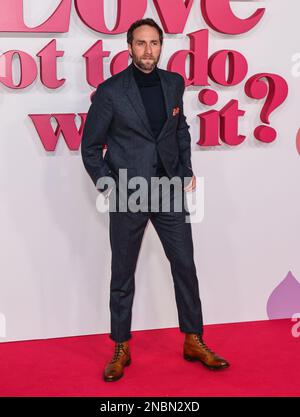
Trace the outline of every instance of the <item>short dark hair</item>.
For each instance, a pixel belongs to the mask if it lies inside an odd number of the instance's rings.
[[[127,32],[127,43],[131,45],[132,45],[133,37],[133,31],[137,28],[143,25],[147,25],[155,28],[158,32],[161,45],[162,45],[163,41],[163,32],[159,25],[151,18],[143,18],[145,19],[140,19],[132,23]]]

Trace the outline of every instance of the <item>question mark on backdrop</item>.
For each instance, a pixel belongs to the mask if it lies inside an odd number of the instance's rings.
[[[262,99],[266,97],[266,99],[260,114],[260,118],[263,123],[270,124],[270,116],[274,110],[278,108],[285,100],[288,94],[288,84],[282,77],[276,74],[266,73],[260,73],[251,77],[245,84],[245,92],[248,97],[256,99]],[[255,128],[254,133],[255,138],[263,142],[269,143],[275,140],[277,136],[276,130],[270,126],[261,125]]]

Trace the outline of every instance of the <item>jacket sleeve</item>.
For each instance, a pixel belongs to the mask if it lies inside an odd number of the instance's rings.
[[[190,124],[189,126],[186,121],[186,116],[184,115],[183,100],[183,96],[185,89],[185,83],[184,79],[180,74],[180,89],[181,87],[179,107],[180,109],[179,114],[179,118],[176,135],[179,147],[179,157],[182,164],[184,168],[184,176],[188,177],[193,176],[193,173],[191,161],[191,137],[189,131]]]
[[[106,142],[106,135],[113,117],[112,101],[107,92],[100,83],[92,98],[92,103],[88,111],[87,117],[84,126],[81,144],[81,154],[84,166],[89,175],[96,186],[98,179],[104,176],[110,176],[111,171],[103,157],[103,146]],[[101,188],[100,191],[104,191]]]

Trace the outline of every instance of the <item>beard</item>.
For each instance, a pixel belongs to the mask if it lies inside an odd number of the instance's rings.
[[[136,66],[143,70],[151,71],[154,69],[158,62],[160,57],[160,54],[156,60],[155,57],[149,55],[148,57],[147,55],[140,58],[135,55],[133,51],[131,57]]]

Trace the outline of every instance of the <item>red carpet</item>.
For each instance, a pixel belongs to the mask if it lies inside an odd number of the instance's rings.
[[[161,396],[165,397],[186,396],[300,396],[300,362],[299,358],[300,338],[292,337],[291,328],[294,323],[289,320],[266,321],[213,325],[205,326],[204,340],[210,348],[226,358],[231,364],[230,368],[220,371],[210,371],[198,362],[186,362],[181,355],[184,336],[177,328],[170,329],[139,331],[132,332],[131,346],[132,364],[125,368],[125,375],[117,382],[103,382],[102,371],[105,364],[112,356],[114,343],[107,335],[94,335],[21,342],[0,343],[0,396]]]

